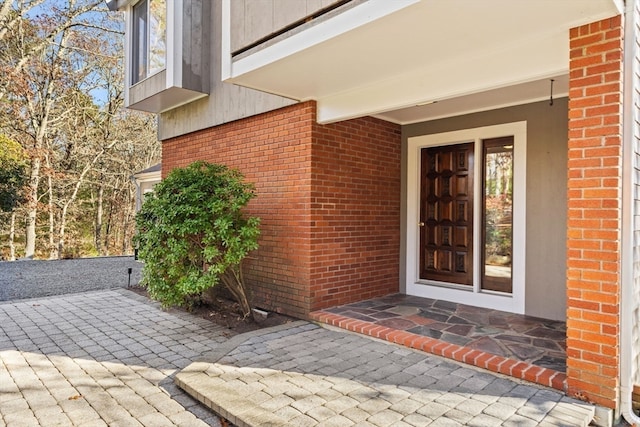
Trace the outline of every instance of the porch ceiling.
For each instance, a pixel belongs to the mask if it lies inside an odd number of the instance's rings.
[[[318,121],[324,123],[367,115],[374,115],[403,124],[549,98],[550,79],[554,79],[554,96],[566,95],[569,60],[568,33],[571,28],[621,13],[622,0],[396,0],[369,0],[323,22],[231,61],[226,73],[230,82],[299,100],[316,100],[318,104]]]

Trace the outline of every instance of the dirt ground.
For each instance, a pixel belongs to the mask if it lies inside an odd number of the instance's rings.
[[[176,309],[185,311],[191,314],[208,320],[216,324],[227,328],[238,334],[287,323],[294,321],[297,319],[274,312],[269,312],[266,318],[256,316],[243,319],[238,303],[232,300],[223,291],[215,295],[209,296],[188,309],[182,308]],[[145,288],[140,286],[133,286],[128,289],[138,294],[149,297]]]

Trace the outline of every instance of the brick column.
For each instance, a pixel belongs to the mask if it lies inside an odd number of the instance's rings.
[[[567,393],[613,409],[617,406],[619,381],[619,352],[620,348],[619,323],[621,250],[621,167],[622,145],[622,56],[623,44],[622,17],[618,16],[570,30],[569,156],[568,167],[567,313]]]
[[[399,125],[369,117],[365,117],[326,125],[315,124],[312,150],[311,213],[312,226],[310,275],[311,309],[316,310],[398,292],[399,274],[400,224],[401,135]]]

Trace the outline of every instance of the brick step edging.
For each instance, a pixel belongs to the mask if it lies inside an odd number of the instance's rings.
[[[440,340],[355,319],[350,318],[336,314],[319,311],[309,313],[309,317],[313,320],[361,334],[381,339],[407,347],[461,362],[491,371],[556,389],[566,393],[566,374],[554,370],[533,365],[529,363],[491,354],[467,347],[449,343]]]

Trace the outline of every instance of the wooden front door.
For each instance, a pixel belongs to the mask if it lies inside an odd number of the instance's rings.
[[[420,279],[472,286],[473,282],[473,185],[474,143],[461,144],[421,149],[421,176],[420,239]]]

